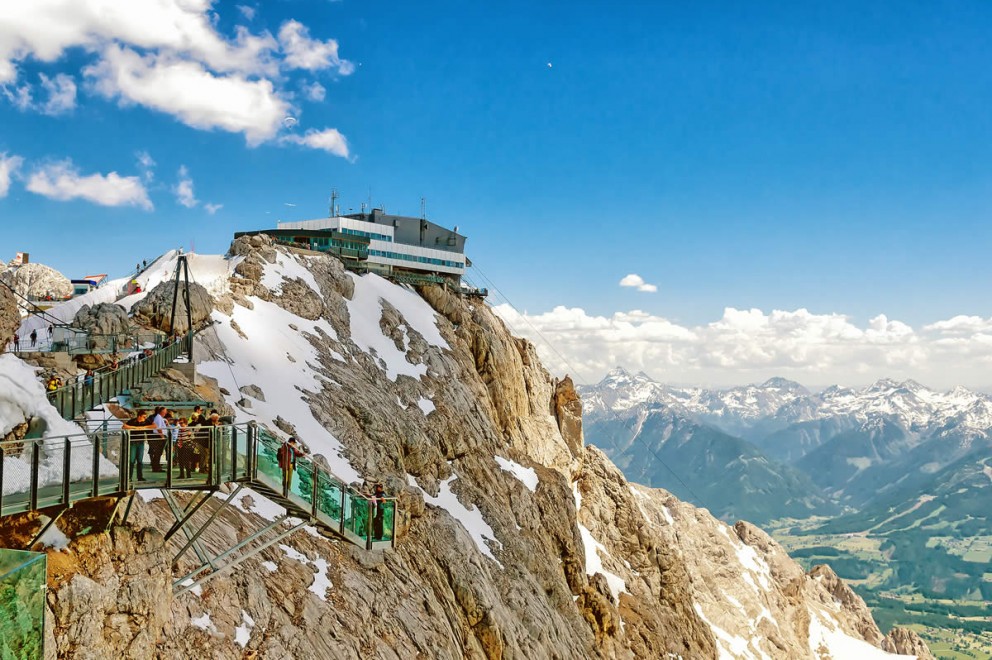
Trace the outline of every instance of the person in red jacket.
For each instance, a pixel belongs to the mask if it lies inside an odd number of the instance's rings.
[[[299,457],[305,456],[305,453],[299,448],[297,439],[291,436],[278,450],[277,455],[279,466],[283,471],[283,484],[284,492],[288,492],[291,486],[293,472],[296,466],[296,462]]]

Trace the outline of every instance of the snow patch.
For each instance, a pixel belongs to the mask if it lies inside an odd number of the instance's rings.
[[[209,612],[204,612],[204,614],[200,617],[190,619],[192,625],[203,630],[212,632],[216,632],[216,629],[211,619]]]
[[[410,486],[420,489],[426,503],[444,509],[463,526],[475,543],[481,553],[487,556],[503,568],[502,564],[493,554],[487,541],[493,543],[498,547],[503,548],[489,524],[485,521],[480,510],[476,508],[469,509],[459,501],[457,497],[450,487],[451,482],[458,477],[454,474],[446,480],[440,482],[439,493],[437,497],[432,496],[419,487],[414,477],[408,475],[408,482]]]
[[[915,659],[917,656],[892,654],[886,652],[862,640],[850,636],[843,632],[837,623],[830,615],[808,608],[810,614],[809,633],[809,648],[814,657],[820,658],[824,657],[824,651],[833,659],[838,660],[853,658],[860,660],[874,660]]]
[[[246,611],[242,610],[242,624],[235,629],[235,642],[244,649],[250,640],[252,628],[255,626],[255,622],[249,614]]]
[[[619,592],[628,592],[624,579],[604,568],[601,554],[608,557],[612,557],[608,550],[592,536],[591,532],[581,524],[577,524],[585,548],[586,572],[589,577],[598,573],[602,574],[606,579],[610,590],[615,602],[619,603]]]
[[[261,566],[263,566],[267,571],[272,572],[276,572],[278,568],[277,564],[271,561],[266,560],[261,562]]]
[[[421,397],[417,403],[418,406],[426,417],[428,415],[436,409],[435,405],[431,399],[423,397]]]
[[[524,484],[531,492],[535,492],[539,482],[539,478],[534,468],[526,468],[519,464],[511,460],[498,456],[493,456],[503,471],[510,472],[513,476]]]

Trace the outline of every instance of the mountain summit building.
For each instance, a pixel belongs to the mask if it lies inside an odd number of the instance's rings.
[[[449,284],[462,289],[461,278],[470,262],[464,254],[465,237],[457,232],[457,228],[448,229],[425,219],[387,214],[382,209],[374,209],[370,212],[291,222],[278,222],[276,229],[236,233],[234,237],[263,233],[284,244],[337,255],[353,272],[373,272],[397,281],[415,284],[428,283]]]

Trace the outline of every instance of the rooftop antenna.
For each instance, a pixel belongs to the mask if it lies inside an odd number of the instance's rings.
[[[372,208],[372,190],[371,186],[369,186],[368,191],[368,207],[371,213]]]
[[[426,198],[422,196],[420,200],[421,204],[421,219],[426,219]]]
[[[330,211],[330,217],[336,217],[338,214],[337,204],[338,196],[336,189],[332,189]]]

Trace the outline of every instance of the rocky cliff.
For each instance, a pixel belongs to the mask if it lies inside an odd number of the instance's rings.
[[[173,522],[164,501],[149,494],[135,502],[128,526],[75,537],[63,551],[50,550],[48,655],[79,657],[554,658],[768,658],[884,657],[885,648],[929,655],[912,632],[883,637],[864,607],[828,570],[806,575],[765,533],[743,522],[732,528],[662,491],[631,485],[598,450],[582,445],[581,403],[570,381],[551,379],[528,342],[512,336],[486,305],[434,287],[414,292],[370,275],[358,279],[332,257],[288,251],[261,237],[239,239],[232,247],[230,290],[216,297],[212,329],[201,333],[196,355],[200,376],[212,378],[239,420],[254,420],[278,434],[296,433],[345,480],[382,481],[400,500],[399,538],[394,550],[372,554],[305,529],[190,592],[174,598],[169,583],[192,564],[186,557],[170,566],[180,536],[166,543],[161,532]],[[221,553],[280,513],[259,494],[243,492],[202,537],[207,547]]]

